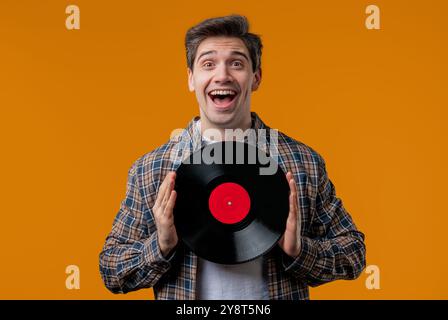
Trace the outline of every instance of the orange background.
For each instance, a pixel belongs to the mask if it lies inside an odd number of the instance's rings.
[[[323,155],[338,193],[360,229],[366,234],[367,264],[380,266],[381,290],[366,290],[364,273],[357,281],[337,281],[311,290],[311,299],[448,299],[446,234],[448,219],[446,206],[447,154],[446,148],[447,84],[447,1],[247,1],[130,1],[1,1],[0,5],[0,21],[1,197],[1,228],[0,299],[152,299],[151,289],[118,296],[108,292],[99,277],[98,256],[124,194],[128,169],[135,159],[166,141],[174,128],[182,128],[199,111],[193,94],[188,91],[183,40],[186,29],[205,18],[233,13],[245,14],[251,23],[252,31],[261,35],[264,42],[262,86],[254,95],[252,107],[266,123],[311,146]],[[381,10],[381,30],[366,30],[364,23],[368,4],[378,5]],[[71,3],[80,7],[81,29],[69,31],[65,27],[65,9]],[[70,263],[80,267],[81,290],[67,290],[65,269]]]

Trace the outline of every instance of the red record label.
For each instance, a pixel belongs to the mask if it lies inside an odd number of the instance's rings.
[[[218,185],[211,193],[209,199],[209,207],[210,211],[215,218],[222,223],[227,224],[232,224],[237,223],[244,219],[249,212],[251,203],[250,202],[250,198],[248,193],[240,184],[229,182]]]

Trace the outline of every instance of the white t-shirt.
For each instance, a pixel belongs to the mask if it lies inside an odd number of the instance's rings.
[[[233,265],[227,265],[214,263],[198,257],[197,284],[197,293],[196,298],[202,300],[217,300],[221,299],[228,300],[269,300],[269,294],[266,277],[263,266],[263,256],[245,263]],[[214,141],[203,138],[206,144]],[[200,125],[200,119],[197,124]]]
[[[204,300],[269,300],[269,295],[266,278],[263,269],[263,256],[245,263],[234,265],[227,265],[214,263],[198,257],[197,286],[197,299]]]

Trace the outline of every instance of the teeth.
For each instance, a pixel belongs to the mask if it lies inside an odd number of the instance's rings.
[[[209,93],[212,95],[236,95],[236,92],[232,90],[214,90]]]

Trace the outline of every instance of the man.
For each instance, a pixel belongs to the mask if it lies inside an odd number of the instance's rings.
[[[129,171],[126,196],[122,203],[111,232],[100,255],[100,270],[106,287],[115,293],[124,293],[141,288],[153,287],[156,299],[309,299],[308,285],[315,286],[338,279],[356,279],[365,266],[365,254],[364,235],[357,230],[351,218],[336,195],[333,185],[327,176],[324,160],[311,148],[279,132],[277,143],[279,165],[284,171],[290,187],[289,213],[284,234],[276,246],[262,257],[246,263],[235,265],[216,264],[200,258],[184,246],[178,237],[174,223],[173,214],[177,194],[174,188],[176,176],[175,171],[180,163],[172,155],[180,150],[192,152],[196,149],[194,141],[199,137],[200,145],[211,143],[210,128],[225,136],[225,129],[269,129],[250,108],[251,94],[260,86],[262,42],[258,36],[248,32],[247,18],[240,16],[228,16],[204,21],[188,30],[186,38],[189,89],[195,92],[200,109],[200,117],[195,117],[181,134],[172,138],[165,144],[137,160]]]

